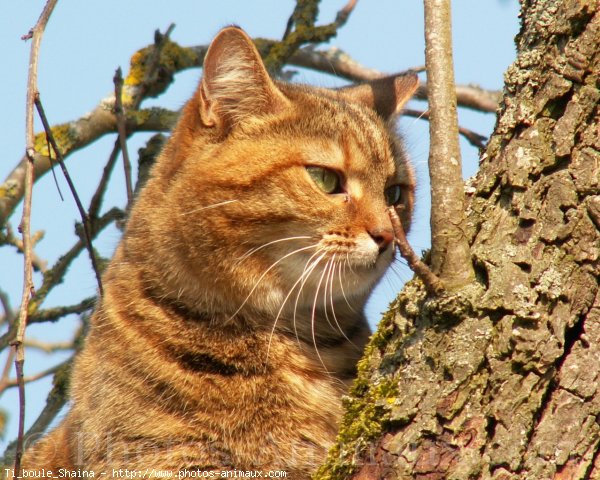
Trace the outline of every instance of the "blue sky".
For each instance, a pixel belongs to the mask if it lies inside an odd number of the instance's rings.
[[[51,124],[77,119],[88,112],[113,89],[112,80],[115,69],[120,65],[126,73],[131,53],[152,42],[155,29],[163,31],[173,22],[177,26],[170,37],[182,45],[207,44],[220,28],[229,24],[239,24],[252,36],[280,38],[295,3],[291,0],[223,0],[208,2],[177,0],[162,2],[143,0],[59,0],[43,39],[39,70],[39,91]],[[328,45],[341,48],[365,66],[391,73],[424,64],[423,17],[422,2],[391,0],[360,0],[346,25]],[[474,83],[490,89],[502,89],[504,71],[514,59],[514,36],[518,30],[518,2],[514,0],[455,0],[453,14],[455,74],[457,83]],[[0,177],[5,178],[19,160],[24,150],[25,95],[30,44],[19,39],[35,24],[45,0],[4,0],[0,5],[0,49],[2,60],[0,135],[3,157],[0,163]],[[73,224],[79,216],[63,182],[59,180],[66,199],[62,203],[51,178],[49,174],[35,184],[31,231],[44,230],[45,236],[37,248],[38,255],[52,263],[74,243]],[[429,194],[427,178],[428,125],[424,121],[407,118],[401,120],[400,127],[417,172],[419,185],[414,225],[409,239],[417,252],[429,246]],[[69,158],[67,164],[84,204],[88,205],[95,183],[113,145],[114,137],[109,136]],[[82,255],[72,268],[65,282],[49,298],[46,306],[73,303],[94,294],[96,284],[86,256]],[[0,288],[9,294],[13,308],[18,309],[22,284],[22,259],[11,248],[0,248]],[[201,73],[199,69],[178,74],[175,83],[166,94],[146,102],[144,106],[158,105],[178,109],[193,92]],[[367,312],[374,325],[404,281],[413,276],[406,267],[385,279],[374,295]],[[27,389],[27,425],[31,424],[43,407],[50,382],[46,379],[32,384]],[[42,340],[70,338],[75,321],[68,318],[52,326],[31,328],[28,334]],[[491,132],[495,119],[493,115],[462,111],[459,115],[461,125],[486,135]],[[10,412],[8,434],[0,443],[0,454],[16,432],[16,393],[14,389],[0,397],[0,408]],[[26,375],[61,361],[65,355],[30,354],[26,360]],[[338,79],[303,70],[295,76],[295,81],[326,86],[341,85]],[[322,0],[319,23],[331,22],[346,0]],[[119,232],[110,228],[94,245],[107,257],[118,242]],[[463,142],[463,169],[467,177],[477,169],[477,151]],[[107,205],[123,202],[124,186],[117,167]],[[138,150],[149,135],[138,135],[129,142],[129,151],[135,164]],[[20,208],[10,220],[15,229],[20,218]],[[412,108],[424,108],[423,102],[412,102]],[[5,356],[0,356],[0,368],[4,366]]]

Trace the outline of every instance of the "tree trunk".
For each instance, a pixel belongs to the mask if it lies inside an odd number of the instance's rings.
[[[505,94],[494,133],[482,158],[480,171],[468,186],[468,236],[478,282],[456,295],[429,300],[419,280],[409,282],[382,321],[359,367],[359,377],[346,404],[347,411],[338,443],[316,478],[393,479],[559,479],[600,478],[600,187],[600,6],[598,0],[522,0],[522,27],[517,39],[518,58],[506,74]]]

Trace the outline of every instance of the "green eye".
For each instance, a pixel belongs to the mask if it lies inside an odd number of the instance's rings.
[[[326,168],[310,166],[305,168],[313,180],[322,191],[328,194],[341,193],[340,176],[334,171]]]
[[[402,190],[400,185],[394,185],[388,188],[384,191],[386,202],[388,206],[394,206],[400,203]]]

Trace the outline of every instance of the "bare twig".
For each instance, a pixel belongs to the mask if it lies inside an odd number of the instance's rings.
[[[487,137],[466,128],[459,126],[459,133],[465,137],[469,142],[473,146],[481,149],[485,148],[485,142],[487,141]],[[412,117],[420,119],[424,119],[429,120],[430,116],[429,111],[425,111],[409,109],[403,109],[401,113],[403,115]]]
[[[34,270],[44,273],[47,269],[47,261],[39,257],[32,248],[43,238],[44,234],[43,231],[39,231],[31,236],[32,250],[31,254],[32,264]],[[23,241],[14,235],[10,224],[7,224],[4,240],[7,244],[14,246],[20,253],[24,253],[24,248]]]
[[[75,350],[75,345],[74,340],[62,342],[52,342],[54,343],[40,341],[40,340],[29,338],[24,343],[26,348],[30,348],[38,350],[48,354],[53,353],[58,351],[71,350]]]
[[[38,94],[35,97],[34,102],[49,141],[55,152],[56,157],[58,161],[71,192],[82,219],[86,247],[89,253],[91,263],[97,280],[100,296],[103,292],[100,274],[92,244],[92,237],[91,224],[88,216],[82,204],[73,182],[68,172],[61,153],[55,140],[49,123],[46,116]]]
[[[81,252],[85,247],[85,242],[79,239],[68,252],[61,256],[53,266],[45,272],[42,284],[37,290],[31,301],[31,316],[34,317],[36,309],[42,304],[53,287],[61,283],[69,267],[73,261]],[[117,208],[112,208],[98,219],[95,224],[94,236],[98,234],[107,226],[114,222],[124,218],[124,212]],[[17,322],[10,324],[7,332],[0,336],[0,350],[4,348],[15,339]]]
[[[395,237],[395,243],[398,247],[401,255],[407,262],[410,268],[421,280],[430,295],[440,296],[444,291],[444,287],[442,282],[415,253],[406,238],[405,233],[400,220],[394,208],[389,206],[388,211],[394,231]]]
[[[24,348],[23,344],[30,300],[34,288],[32,276],[32,249],[30,233],[30,226],[32,195],[34,176],[35,137],[34,130],[34,101],[37,94],[37,70],[39,55],[39,49],[45,27],[58,0],[48,0],[36,24],[32,30],[27,93],[26,118],[26,156],[28,160],[25,173],[24,204],[20,230],[23,237],[24,259],[24,282],[21,302],[17,324],[16,336],[13,345],[15,349],[15,358],[16,380],[19,392],[19,410],[18,433],[14,465],[14,477],[21,477],[21,459],[23,452],[23,444],[25,413],[25,394],[23,370],[24,360]]]
[[[367,68],[355,60],[342,50],[336,47],[332,47],[326,50],[316,50],[313,45],[309,45],[298,50],[290,57],[289,64],[311,69],[341,77],[356,82],[368,81],[387,76],[387,74],[374,69]],[[456,85],[456,91],[457,101],[459,106],[483,112],[494,113],[498,107],[501,97],[501,92],[484,89],[477,85]],[[415,95],[417,99],[428,100],[428,87],[427,83],[421,83]],[[422,71],[422,67],[416,67],[409,70],[416,73]]]
[[[2,305],[4,312],[3,316],[1,318],[0,324],[5,323],[9,323],[9,324],[13,322],[15,316],[15,312],[13,310],[11,306],[10,300],[6,292],[0,289],[0,304]]]
[[[62,365],[55,373],[53,383],[53,387],[47,396],[46,405],[36,420],[26,433],[26,438],[31,438],[45,431],[66,403],[69,381],[69,376],[73,359],[72,357]],[[0,460],[0,464],[5,465],[16,455],[16,441],[8,445],[3,456]]]
[[[36,305],[41,305],[52,288],[63,281],[64,276],[72,262],[81,252],[85,247],[85,242],[79,239],[68,252],[61,256],[51,268],[45,273],[42,285],[38,288],[33,300]],[[93,234],[95,236],[101,232],[104,228],[113,222],[123,219],[124,215],[123,211],[117,208],[113,208],[97,219],[95,223]],[[0,349],[2,346],[2,338],[0,338]]]
[[[2,374],[0,378],[0,385],[3,385],[9,381],[10,377],[10,373],[14,359],[15,355],[15,353],[14,349],[11,349],[8,354],[5,365],[3,369]]]
[[[169,54],[162,60],[155,45],[141,49],[132,56],[131,70],[125,85],[127,132],[152,131],[169,131],[177,117],[177,113],[158,108],[135,111],[136,105],[149,96],[156,96],[166,89],[174,73],[190,68],[201,67],[208,46],[182,47],[169,40]],[[108,133],[117,131],[116,119],[111,110],[114,104],[114,93],[108,97],[101,100],[93,111],[80,118],[53,128],[65,133],[59,143],[64,158]],[[288,60],[289,64],[309,68],[355,81],[365,81],[386,76],[384,73],[364,67],[338,48],[318,51],[309,46],[295,51]],[[15,167],[0,186],[0,225],[4,225],[24,196],[24,172],[28,161],[25,156]],[[457,85],[456,90],[458,105],[484,112],[495,112],[500,98],[501,92],[485,90],[475,85]],[[50,168],[48,156],[36,151],[35,178],[41,178]],[[415,97],[426,100],[428,92],[426,85],[421,85]],[[261,40],[261,51],[268,51],[275,42],[271,40]],[[153,70],[162,72],[160,76],[149,74]],[[411,71],[421,70],[417,68]]]
[[[95,192],[91,199],[88,214],[93,222],[98,216],[106,189],[113,169],[117,161],[120,150],[120,139],[117,139],[114,145],[108,160],[106,164]]]
[[[120,66],[116,71],[113,79],[115,90],[115,96],[114,111],[117,119],[118,137],[123,158],[127,200],[127,210],[131,204],[133,197],[133,191],[131,175],[131,165],[127,148],[127,135],[125,119],[123,112],[122,95],[123,80]]]
[[[153,97],[158,95],[163,92],[172,81],[173,75],[178,69],[168,68],[164,65],[162,56],[165,48],[168,44],[180,47],[174,43],[170,41],[170,36],[176,25],[171,23],[164,34],[156,30],[154,36],[154,45],[151,46],[146,61],[146,66],[143,77],[137,89],[139,91],[137,95],[134,95],[131,104],[131,108],[138,108],[142,100],[147,96]]]
[[[279,42],[263,42],[263,46],[268,53],[264,58],[265,65],[270,72],[279,73],[284,64],[288,62],[289,58],[305,43],[320,43],[328,40],[337,34],[337,30],[345,24],[358,0],[349,0],[345,6],[337,13],[336,18],[332,23],[320,26],[315,26],[318,13],[318,2],[314,0],[297,0],[295,9],[287,24],[283,39]],[[292,23],[296,27],[291,29]]]
[[[23,377],[22,381],[25,384],[33,382],[54,374],[58,370],[70,361],[66,361],[61,363],[36,374],[27,377]],[[19,385],[17,379],[9,379],[0,384],[0,395],[6,390],[10,388],[13,388]]]
[[[431,201],[432,271],[439,275],[446,288],[451,290],[459,288],[472,281],[474,277],[469,248],[465,233],[464,192],[458,136],[458,128],[452,54],[450,0],[425,0],[425,20],[426,60],[429,92],[430,128],[430,143],[429,166],[431,185]]]
[[[93,111],[71,122],[57,125],[51,129],[61,136],[55,136],[64,159],[71,154],[85,147],[108,133],[115,133],[117,129],[115,116],[111,113],[107,103],[111,105],[114,101],[114,97],[103,99]],[[172,128],[177,118],[178,113],[162,108],[154,107],[138,111],[132,110],[126,111],[127,127],[128,132],[158,131],[165,132]],[[25,155],[0,185],[0,226],[5,224],[12,213],[23,197],[25,172],[28,160]],[[40,178],[49,171],[50,167],[48,156],[36,151],[34,176],[36,180]],[[45,133],[36,135],[36,142],[40,140],[38,136],[42,135],[45,143]]]
[[[79,314],[92,309],[95,305],[97,298],[95,297],[89,297],[74,305],[56,307],[38,311],[30,315],[29,324],[48,322],[53,322],[67,315],[74,314]]]

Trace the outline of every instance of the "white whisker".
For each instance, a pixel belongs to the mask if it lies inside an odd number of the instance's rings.
[[[200,211],[215,208],[224,205],[236,202],[239,200],[228,200],[226,201],[225,201],[206,206],[201,207],[179,214],[182,216],[188,215],[199,212]]]
[[[258,286],[265,276],[278,264],[282,261],[294,254],[313,248],[317,247],[318,243],[310,246],[300,248],[293,251],[285,255],[272,264],[260,277],[255,284],[245,299],[237,310],[230,316],[229,320],[233,319],[233,317],[239,313]]]
[[[316,323],[316,306],[318,298],[319,291],[325,274],[327,269],[324,269],[322,273],[316,288],[311,315],[311,329],[313,344],[318,358],[326,373],[330,374],[319,352],[316,340],[316,331],[315,327]]]
[[[357,313],[356,311],[349,302],[345,293],[343,285],[343,277],[344,275],[341,270],[342,265],[340,262],[339,267],[340,267],[338,271],[339,275],[338,276],[340,284],[342,295],[346,303],[352,312]],[[347,260],[346,258],[346,263],[344,263],[344,273],[347,264]]]
[[[306,275],[303,274],[304,278],[301,284],[297,294],[294,306],[293,315],[293,324],[295,335],[299,342],[299,339],[296,324],[296,315],[299,299],[305,284],[309,277],[320,262],[326,254],[324,253],[309,267],[305,268]]]
[[[268,358],[271,346],[272,340],[276,326],[284,307],[296,286],[303,280],[302,287],[306,279],[312,272],[316,266],[325,255],[323,252],[320,257],[308,268],[309,264],[314,257],[320,253],[318,249],[307,261],[304,269],[298,280],[293,284],[288,293],[284,299],[273,323],[269,339],[266,357],[266,365],[268,362]],[[298,338],[295,323],[295,307],[294,309],[294,324],[293,324],[296,336],[297,340]]]
[[[285,241],[293,240],[298,239],[309,239],[312,237],[306,236],[298,236],[292,237],[283,238],[269,242],[258,247],[252,248],[238,259],[238,263],[241,262],[255,253],[260,250],[270,245]]]
[[[348,342],[354,345],[352,341],[347,337],[340,324],[335,313],[333,298],[333,284],[335,269],[335,264],[333,264],[331,269],[330,290],[330,301],[331,309],[335,324],[342,335]],[[335,255],[333,256],[334,260],[335,260]],[[339,266],[339,261],[338,264]]]
[[[327,310],[327,296],[330,268],[333,264],[333,260],[335,256],[335,253],[333,257],[328,260],[323,270],[328,273],[325,278],[325,283],[323,299],[324,314],[327,322],[332,329],[334,328],[329,318]]]

